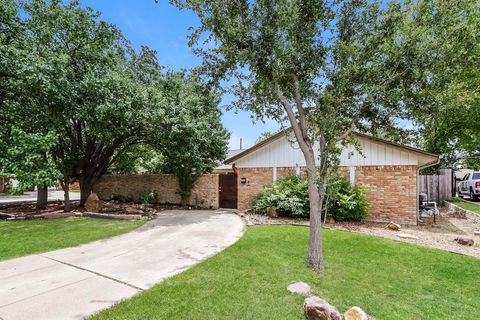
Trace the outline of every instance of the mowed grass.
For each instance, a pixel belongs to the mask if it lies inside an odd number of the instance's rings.
[[[466,202],[456,198],[453,202],[458,206],[464,209],[480,215],[480,205],[478,205]]]
[[[132,230],[142,225],[144,221],[121,221],[76,217],[54,219],[15,221],[0,221],[0,260],[2,260],[68,247],[118,235]]]
[[[303,281],[311,285],[315,294],[335,305],[342,312],[355,305],[359,306],[378,319],[476,319],[480,305],[480,260],[473,258],[369,236],[324,229],[324,241],[326,270],[321,274],[316,274],[305,267],[308,228],[291,226],[249,227],[244,237],[230,248],[183,273],[171,278],[138,296],[123,302],[93,317],[94,320],[110,319],[304,319],[302,309],[303,297],[289,293],[286,288],[291,282]]]

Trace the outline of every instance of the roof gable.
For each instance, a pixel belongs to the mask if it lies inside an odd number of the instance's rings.
[[[341,156],[341,166],[378,165],[416,165],[421,166],[438,160],[438,156],[434,154],[412,147],[398,144],[382,139],[377,138],[361,133],[355,133],[360,142],[362,149],[362,155],[351,146],[345,148]],[[299,150],[298,145],[290,132],[286,130],[276,134],[273,136],[236,155],[225,160],[225,164],[230,164],[235,163],[240,167],[244,166],[255,167],[262,167],[303,166],[304,160],[302,152]]]

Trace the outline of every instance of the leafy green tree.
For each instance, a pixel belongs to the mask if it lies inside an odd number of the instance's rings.
[[[188,79],[164,74],[156,58],[157,53],[144,46],[137,52],[133,50],[118,28],[99,19],[99,13],[81,7],[79,1],[33,0],[18,2],[9,0],[1,3],[2,35],[0,82],[1,103],[0,118],[7,124],[0,127],[2,155],[2,172],[9,172],[23,179],[25,185],[33,181],[43,187],[59,177],[65,192],[66,211],[69,209],[68,187],[70,180],[80,181],[82,206],[90,194],[94,184],[123,153],[135,148],[161,149],[160,158],[168,152],[168,156],[180,160],[180,149],[191,154],[185,163],[194,173],[208,170],[210,162],[222,159],[225,142],[225,134],[221,140],[216,132],[225,132],[219,121],[218,103],[210,93]],[[173,160],[169,160],[171,169],[180,166]],[[219,145],[205,147],[206,141]],[[174,122],[183,121],[184,129]],[[186,118],[196,123],[188,124]],[[184,136],[191,140],[182,141]],[[210,133],[214,138],[208,140]],[[198,151],[200,145],[204,150]]]
[[[227,130],[223,126],[220,119],[221,113],[218,107],[219,99],[200,85],[195,77],[190,77],[180,74],[169,74],[163,83],[164,91],[169,93],[169,102],[171,106],[166,111],[166,117],[164,121],[161,142],[162,153],[165,157],[164,172],[175,174],[179,183],[179,191],[183,206],[187,203],[196,180],[203,174],[209,172],[218,165],[219,161],[225,158],[228,150],[227,142],[229,137]]]
[[[403,74],[396,85],[400,87],[397,98],[405,104],[419,129],[421,140],[419,144],[427,150],[443,155],[440,166],[454,166],[468,159],[467,163],[475,160],[474,156],[480,152],[480,90],[480,75],[477,71],[480,63],[480,43],[479,39],[480,21],[480,3],[475,0],[456,0],[448,1],[435,0],[431,1],[418,1],[405,5],[402,11],[399,6],[395,14],[402,23],[396,30],[389,47],[390,61],[396,61],[398,70]]]
[[[44,135],[32,134],[26,133],[14,127],[11,133],[16,144],[8,146],[4,164],[8,171],[5,176],[16,179],[20,182],[15,191],[24,191],[36,187],[38,188],[37,209],[44,209],[47,204],[48,188],[57,184],[61,175],[49,154],[49,150],[53,147],[52,144],[56,140],[50,134]]]
[[[39,79],[39,86],[48,85],[48,94],[40,94],[38,99],[42,99],[41,109],[37,114],[40,120],[44,117],[49,120],[46,126],[56,134],[57,140],[54,147],[51,151],[52,157],[62,173],[65,187],[70,179],[79,180],[81,189],[81,205],[85,202],[94,184],[107,169],[114,154],[128,147],[141,142],[159,128],[162,116],[162,101],[161,93],[149,83],[158,76],[160,67],[156,61],[154,52],[145,47],[138,53],[132,50],[117,28],[105,22],[98,20],[99,14],[89,9],[82,9],[77,0],[64,4],[60,1],[27,0],[22,7],[28,18],[24,21],[29,34],[27,41],[40,60],[45,61],[49,69],[49,80]],[[38,120],[36,128],[44,124]]]
[[[109,173],[116,174],[158,174],[163,172],[165,158],[159,150],[148,144],[142,143],[143,144],[132,145],[131,147],[127,148],[121,152],[117,152],[112,159],[112,163],[108,171]]]
[[[0,28],[0,124],[0,173],[4,176],[21,181],[16,191],[22,191],[38,186],[37,208],[41,209],[46,207],[47,199],[47,188],[56,184],[58,172],[48,153],[49,149],[54,145],[55,134],[48,129],[48,121],[45,117],[43,106],[44,98],[50,96],[50,70],[45,62],[35,52],[28,41],[28,30],[19,14],[19,7],[15,1],[5,1],[0,4],[1,23]]]
[[[273,136],[279,132],[264,131],[266,132],[262,132],[258,138],[256,139],[255,143],[257,144]]]
[[[310,235],[307,265],[317,271],[324,269],[321,233],[321,212],[326,189],[327,179],[338,163],[341,150],[347,143],[355,143],[351,133],[355,129],[367,132],[393,132],[397,118],[402,116],[403,106],[384,93],[392,81],[398,78],[396,64],[390,65],[383,52],[386,41],[390,41],[392,30],[400,21],[391,13],[395,13],[394,6],[381,6],[377,2],[364,0],[324,1],[299,0],[295,1],[274,1],[268,0],[246,1],[171,0],[176,5],[196,12],[200,20],[200,25],[191,35],[189,43],[195,47],[195,52],[203,57],[204,63],[200,71],[211,84],[236,83],[228,89],[239,98],[232,103],[231,107],[253,111],[260,118],[272,118],[291,127],[305,159],[307,172],[310,212]],[[314,152],[316,148],[320,150],[318,163]]]

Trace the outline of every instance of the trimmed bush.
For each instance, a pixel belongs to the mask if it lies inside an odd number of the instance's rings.
[[[268,208],[275,208],[278,214],[282,216],[296,218],[309,218],[308,183],[305,177],[289,176],[277,180],[274,184],[265,186],[260,194],[253,200],[253,209],[255,213],[261,214],[265,214]],[[365,191],[364,187],[352,187],[347,180],[339,176],[332,176],[329,181],[326,200],[328,200],[327,204],[324,208],[323,216],[327,211],[327,215],[332,217],[337,221],[359,221],[364,220],[367,216],[368,203],[365,197]]]
[[[367,212],[369,205],[368,201],[366,199],[366,191],[363,186],[353,187],[350,185],[349,181],[339,176],[334,176],[330,178],[327,191],[327,216],[332,216],[337,221],[361,221],[367,218]],[[326,213],[323,212],[322,217]]]
[[[280,216],[284,216],[298,218],[309,217],[308,184],[305,178],[294,176],[289,176],[277,180],[274,184],[265,186],[260,194],[253,200],[253,209],[255,213],[264,214],[268,208],[275,208]]]

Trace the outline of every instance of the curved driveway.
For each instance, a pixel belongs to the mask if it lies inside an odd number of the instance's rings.
[[[63,249],[6,261],[0,263],[0,319],[8,320],[27,319],[81,319],[141,292],[166,278],[181,272],[202,260],[222,250],[237,241],[243,233],[244,227],[243,221],[236,215],[223,211],[188,211],[172,210],[162,212],[157,219],[132,232],[112,238],[98,241],[72,248]]]

